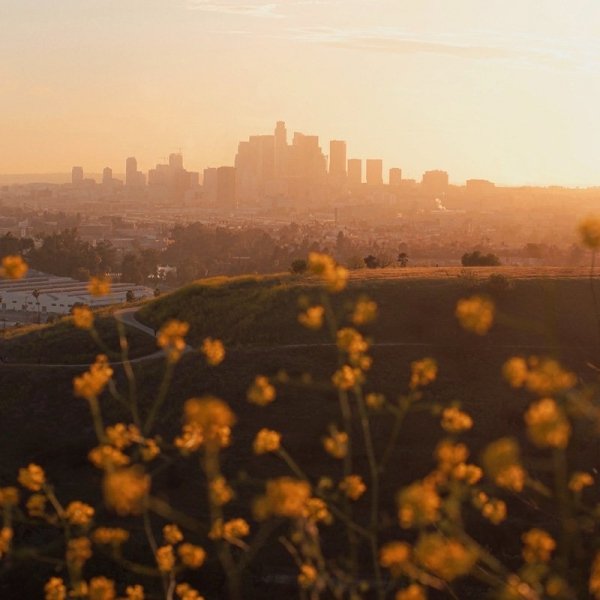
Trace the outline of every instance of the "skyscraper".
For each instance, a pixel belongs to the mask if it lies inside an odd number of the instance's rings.
[[[74,166],[72,169],[72,184],[74,185],[78,185],[82,184],[84,176],[83,168],[79,166]]]
[[[113,181],[113,173],[111,168],[110,167],[106,167],[103,171],[102,180],[102,184],[106,186],[107,185],[111,185]]]
[[[274,158],[275,176],[278,177],[285,177],[287,174],[287,161],[288,153],[287,132],[284,121],[278,121],[276,125],[274,136],[275,152]]]
[[[378,159],[367,159],[366,164],[366,179],[368,185],[383,185],[383,164],[382,160]]]
[[[448,173],[441,170],[433,170],[424,172],[421,185],[424,191],[431,194],[442,194],[447,191],[449,183]]]
[[[396,186],[401,185],[402,177],[402,172],[400,168],[391,168],[389,171],[389,185]]]
[[[236,171],[235,167],[222,166],[217,169],[217,205],[221,208],[237,208],[236,193]]]
[[[172,170],[183,170],[183,157],[181,153],[173,153],[169,155],[169,165]]]
[[[336,177],[342,178],[346,177],[346,141],[332,140],[330,143],[329,170],[329,176]]]
[[[126,167],[125,186],[132,187],[143,186],[145,182],[145,178],[143,174],[138,171],[137,161],[135,157],[129,157],[126,161]]]
[[[351,184],[362,184],[362,159],[349,159],[347,165],[348,163],[348,182]]]

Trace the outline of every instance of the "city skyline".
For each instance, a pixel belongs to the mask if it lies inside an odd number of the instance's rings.
[[[600,6],[580,0],[568,4],[553,0],[543,3],[458,0],[449,8],[436,0],[403,4],[388,0],[289,0],[285,2],[246,0],[107,0],[99,2],[8,0],[3,12],[5,34],[0,42],[3,60],[0,160],[1,173],[66,172],[79,161],[95,172],[134,154],[145,167],[159,162],[160,148],[180,149],[195,168],[227,162],[235,145],[248,131],[266,131],[277,117],[329,140],[351,139],[352,155],[382,157],[386,168],[400,164],[409,178],[431,168],[443,168],[452,174],[454,182],[476,177],[508,185],[550,185],[587,186],[599,184],[600,126],[596,108],[600,103]]]

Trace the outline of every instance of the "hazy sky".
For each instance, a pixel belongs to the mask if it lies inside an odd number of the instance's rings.
[[[232,164],[238,141],[256,133],[271,133],[276,119],[286,120],[288,130],[320,135],[326,153],[330,139],[347,139],[349,157],[384,158],[384,167],[400,166],[405,177],[419,178],[425,169],[448,169],[451,181],[459,183],[470,177],[491,179],[500,183],[552,183],[570,185],[600,185],[600,0],[89,0],[0,0],[0,173],[68,171],[74,163],[96,173],[106,165],[122,173],[126,156],[135,155],[145,171],[170,152],[182,148],[187,169]]]

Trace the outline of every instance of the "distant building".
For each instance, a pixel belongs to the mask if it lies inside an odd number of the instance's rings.
[[[203,173],[202,196],[205,203],[215,204],[217,200],[217,168],[206,168]]]
[[[346,168],[347,163],[346,156],[347,149],[346,148],[346,141],[332,140],[330,143],[329,170],[329,175],[332,177],[341,178],[345,178],[347,173]]]
[[[73,185],[81,185],[83,182],[84,176],[84,172],[82,167],[78,166],[74,166],[72,169],[72,178],[71,180]]]
[[[190,172],[183,168],[183,156],[177,152],[169,156],[169,164],[157,164],[154,169],[151,169],[148,174],[148,185],[158,191],[158,193],[171,200],[182,200],[188,192],[198,186],[199,174],[194,172]]]
[[[113,181],[113,173],[111,168],[110,167],[106,167],[103,171],[102,180],[102,184],[106,186],[108,186],[112,185]]]
[[[217,205],[220,207],[237,208],[236,189],[236,171],[235,167],[222,166],[217,169]]]
[[[285,122],[279,120],[276,125],[274,137],[274,155],[275,177],[282,178],[287,176],[288,151],[287,132]]]
[[[142,187],[145,185],[146,181],[145,175],[142,172],[138,171],[138,166],[137,161],[135,157],[129,157],[126,161],[126,170],[125,185],[128,187]]]
[[[441,170],[432,170],[424,173],[423,175],[421,184],[423,191],[433,194],[442,194],[447,191],[449,183],[448,173]]]
[[[495,190],[495,184],[491,181],[479,179],[470,179],[466,181],[466,189],[469,194],[478,194],[476,195],[489,194]]]
[[[366,164],[366,180],[368,185],[383,185],[383,164],[382,160],[378,159],[367,159]]]
[[[183,157],[181,153],[173,153],[169,155],[169,165],[172,170],[183,170]]]
[[[402,184],[402,170],[399,168],[391,168],[389,171],[389,185],[394,186],[398,186]]]
[[[362,159],[349,159],[347,163],[348,165],[348,183],[353,184],[362,184]]]

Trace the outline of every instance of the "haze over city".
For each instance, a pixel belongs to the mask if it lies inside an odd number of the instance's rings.
[[[597,165],[600,148],[600,42],[600,5],[587,1],[512,2],[460,0],[449,5],[440,1],[400,2],[393,0],[289,0],[285,2],[218,0],[125,0],[44,2],[24,0],[3,5],[1,110],[0,173],[68,173],[75,164],[86,164],[86,171],[100,173],[106,165],[120,165],[126,156],[136,156],[144,171],[153,167],[167,153],[181,149],[191,170],[232,163],[238,141],[255,132],[271,132],[274,120],[283,119],[294,128],[327,140],[347,139],[349,155],[382,158],[385,170],[399,165],[407,178],[419,179],[424,170],[445,169],[456,184],[475,177],[509,185],[532,184],[591,186],[600,184]]]

